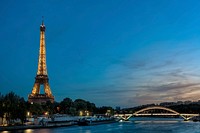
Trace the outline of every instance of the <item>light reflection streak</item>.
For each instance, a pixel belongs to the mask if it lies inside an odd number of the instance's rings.
[[[31,129],[27,129],[27,131],[26,129],[24,133],[32,133],[34,131]]]

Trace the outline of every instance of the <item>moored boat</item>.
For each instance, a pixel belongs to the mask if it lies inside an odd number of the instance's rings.
[[[76,123],[80,126],[87,126],[94,125],[105,124],[117,122],[114,118],[100,118],[91,117],[87,118],[83,118],[79,119],[80,120]]]

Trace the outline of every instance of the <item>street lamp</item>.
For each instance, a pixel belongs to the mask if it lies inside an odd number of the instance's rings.
[[[27,115],[28,118],[30,116],[30,112],[28,110]]]
[[[83,116],[83,111],[80,111],[79,114],[79,116]]]

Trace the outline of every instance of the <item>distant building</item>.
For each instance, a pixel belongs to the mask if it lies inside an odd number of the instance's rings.
[[[161,105],[159,106],[169,106],[176,105],[176,103],[174,102],[164,102],[159,104]]]
[[[193,102],[191,101],[185,101],[184,104],[191,104]]]
[[[118,111],[122,110],[121,109],[118,105],[115,110]]]
[[[185,103],[182,101],[177,101],[177,105],[181,105]]]

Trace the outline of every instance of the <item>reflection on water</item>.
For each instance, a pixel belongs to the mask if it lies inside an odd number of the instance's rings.
[[[116,133],[120,133],[124,132],[129,133],[135,132],[133,133],[196,133],[194,132],[199,133],[200,129],[200,122],[186,122],[182,120],[184,119],[164,118],[137,118],[133,118],[135,119],[131,119],[131,121],[112,123],[114,124],[107,124],[92,126],[79,126],[65,127],[59,128],[39,129],[29,129],[22,131],[17,131],[11,132],[5,131],[1,133],[68,133]]]
[[[33,131],[33,129],[28,129],[23,132],[25,133],[32,133]]]
[[[4,131],[1,133],[10,133],[8,131]]]
[[[156,123],[179,123],[181,121],[134,121],[134,123],[153,123],[151,124]]]

